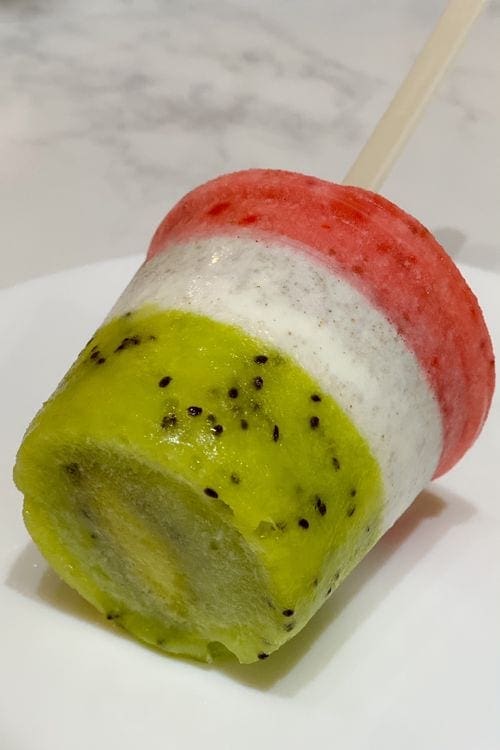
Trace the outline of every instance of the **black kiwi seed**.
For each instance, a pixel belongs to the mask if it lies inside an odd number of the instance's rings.
[[[280,434],[279,426],[275,424],[273,430],[273,441],[276,442],[278,441]]]
[[[94,347],[91,354],[90,353],[90,358],[91,360],[95,360],[99,358],[100,357],[100,353],[97,347]]]
[[[315,507],[321,516],[325,515],[327,511],[327,507],[323,500],[322,500],[320,496],[316,495],[315,498]]]
[[[319,402],[321,401],[321,397],[317,394],[313,394],[312,396],[311,394],[311,400],[314,402]]]
[[[243,430],[247,430],[249,425],[247,420],[245,419],[241,419],[240,425]]]
[[[283,627],[283,629],[287,632],[291,632],[295,627],[295,623],[291,622],[290,623],[286,623]]]
[[[203,411],[202,407],[196,406],[191,406],[187,408],[187,411],[190,416],[198,416],[203,413],[201,412]]]
[[[254,357],[254,362],[258,364],[264,364],[268,361],[268,357],[265,355],[258,355]]]
[[[281,613],[286,617],[290,617],[294,615],[294,610],[292,609],[286,609]]]
[[[264,652],[260,652],[258,655],[258,659],[260,660],[264,660],[268,658],[269,656],[270,655]]]
[[[355,497],[357,493],[357,490],[353,488],[352,490],[351,488],[350,495],[351,497]]]
[[[114,351],[118,352],[131,347],[139,345],[141,340],[139,336],[135,335],[129,337],[125,337],[122,341]]]
[[[79,465],[75,462],[72,462],[64,466],[64,468],[67,474],[74,478],[80,478],[81,474],[81,470]]]
[[[348,517],[352,517],[354,515],[356,508],[357,507],[353,504],[348,508],[347,513],[347,515]]]
[[[106,358],[101,356],[101,357],[98,358],[96,364],[99,365],[100,365],[106,362]]]
[[[165,415],[162,420],[161,425],[163,429],[167,429],[176,425],[177,421],[177,418],[175,414],[168,414],[170,415]]]
[[[255,377],[253,382],[256,389],[258,390],[262,389],[264,382],[262,377],[258,376],[256,377]]]
[[[315,429],[319,427],[320,421],[319,417],[315,416],[312,416],[310,419],[310,425],[312,429]]]
[[[215,424],[211,429],[212,433],[216,434],[214,435],[218,435],[222,434],[223,430],[223,426],[219,424]]]
[[[232,473],[230,477],[232,483],[237,484],[239,484],[241,480],[240,477],[236,473]]]
[[[160,388],[164,388],[168,386],[171,382],[172,380],[171,376],[168,376],[168,375],[163,377],[159,380],[158,385]]]
[[[332,463],[335,470],[336,471],[338,471],[340,468],[340,463],[338,459],[334,456],[333,458],[332,456]]]
[[[332,591],[332,587],[331,587],[327,590],[326,595],[327,596],[329,596],[330,595]]]
[[[308,520],[304,518],[300,518],[298,521],[298,524],[302,529],[306,530],[309,528],[309,524]]]
[[[237,388],[233,387],[228,390],[228,395],[231,399],[235,399],[238,397],[239,393]]]
[[[204,489],[204,493],[209,497],[216,499],[219,497],[218,493],[212,488],[208,487]]]
[[[120,616],[120,614],[115,612],[111,612],[107,614],[106,617],[109,620],[114,620],[119,618]]]

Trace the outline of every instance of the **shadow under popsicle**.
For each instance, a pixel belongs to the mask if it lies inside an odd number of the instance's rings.
[[[424,491],[351,574],[332,597],[299,634],[266,661],[242,666],[232,658],[223,659],[210,666],[189,660],[181,660],[205,671],[214,669],[228,678],[248,687],[262,691],[271,690],[286,697],[297,693],[320,673],[360,625],[390,592],[448,530],[470,519],[476,511],[468,501],[437,487],[434,492]],[[129,641],[137,643],[133,638],[110,623],[87,602],[61,580],[47,565],[31,541],[15,560],[5,583],[23,595],[42,602],[64,613],[114,632]],[[410,539],[414,541],[411,554],[401,555],[400,564],[391,567],[384,575],[383,585],[370,593],[363,590],[371,579],[375,577]],[[331,638],[324,649],[312,649],[313,645],[325,630],[331,626]],[[340,616],[352,603],[356,603],[352,615],[342,621]],[[172,659],[157,651],[159,658]]]

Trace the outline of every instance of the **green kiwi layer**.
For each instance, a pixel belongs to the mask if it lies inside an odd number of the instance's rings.
[[[368,445],[342,410],[291,358],[235,328],[198,315],[145,307],[105,324],[90,341],[51,399],[46,403],[29,428],[19,452],[15,473],[16,483],[25,496],[24,517],[30,534],[57,573],[108,617],[138,637],[167,651],[208,661],[224,647],[245,663],[267,656],[299,631],[381,534],[382,486],[379,469]]]

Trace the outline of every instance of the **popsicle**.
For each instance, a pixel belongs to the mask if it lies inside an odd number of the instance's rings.
[[[281,170],[249,170],[220,177],[190,192],[167,215],[154,236],[145,262],[57,389],[29,426],[18,455],[14,478],[24,495],[24,518],[30,534],[58,574],[117,625],[164,651],[208,661],[229,651],[244,664],[264,659],[300,631],[347,575],[431,479],[449,470],[475,441],[486,419],[494,388],[494,358],[490,339],[478,302],[450,258],[424,226],[388,200],[361,187],[344,186]],[[346,179],[367,186],[378,185],[480,6],[482,0],[452,0],[414,68]]]
[[[146,642],[170,652],[209,661],[226,649],[244,663],[264,659],[297,633],[428,482],[451,468],[475,440],[486,418],[494,387],[494,362],[490,339],[477,300],[444,250],[421,224],[378,194],[284,171],[249,170],[220,177],[192,191],[171,210],[154,235],[146,260],[54,394],[33,421],[20,450],[14,476],[25,497],[24,518],[30,534],[59,575],[112,620]]]

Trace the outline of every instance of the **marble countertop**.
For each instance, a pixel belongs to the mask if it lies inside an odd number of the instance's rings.
[[[195,185],[220,173],[254,165],[306,171],[326,179],[341,180],[446,4],[440,0],[264,0],[224,0],[199,2],[139,0],[11,2],[0,4],[0,54],[2,78],[0,89],[0,246],[3,259],[0,286],[67,267],[144,251],[157,224],[174,201]],[[489,3],[381,191],[429,226],[452,254],[474,265],[500,271],[499,220],[500,176],[500,58],[496,52],[500,29],[500,3]]]

